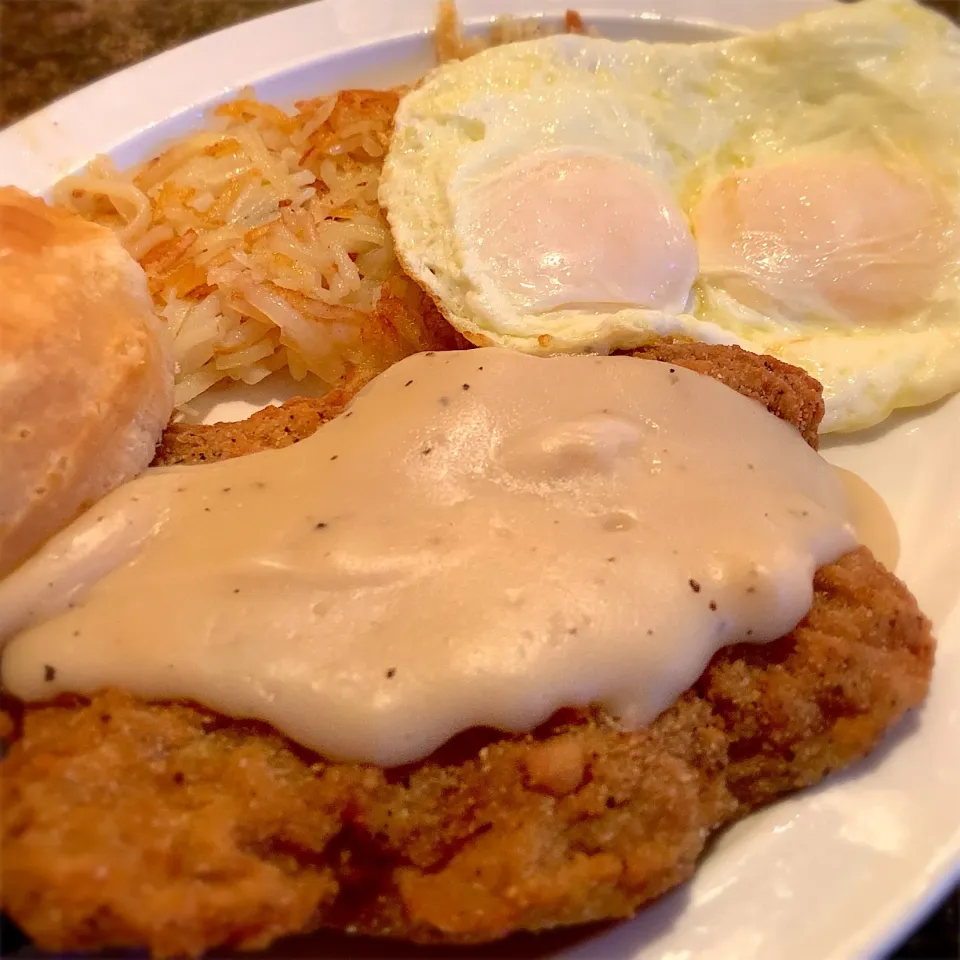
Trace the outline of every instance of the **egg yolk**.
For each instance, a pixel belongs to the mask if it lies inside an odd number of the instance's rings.
[[[855,324],[889,323],[922,307],[943,270],[947,219],[936,197],[919,176],[902,174],[869,157],[825,156],[754,168],[728,175],[705,193],[693,211],[692,222],[700,253],[701,275],[710,285],[723,288],[748,305],[763,310],[775,305]]]
[[[542,313],[562,309],[635,306],[675,312],[683,310],[697,274],[697,251],[684,216],[664,187],[651,174],[620,158],[591,154],[575,154],[523,159],[472,189],[468,200],[465,232],[483,275],[496,277],[497,289],[522,313]]]

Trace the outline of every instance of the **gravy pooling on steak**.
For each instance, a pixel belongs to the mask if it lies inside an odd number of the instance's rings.
[[[814,572],[856,546],[844,491],[833,471],[789,425],[718,381],[668,363],[596,356],[533,358],[499,349],[414,355],[367,385],[344,413],[295,446],[205,466],[157,468],[103,500],[4,584],[0,612],[8,630],[25,625],[4,653],[3,682],[26,702],[117,686],[145,698],[191,699],[232,716],[258,718],[325,756],[389,766],[420,759],[461,730],[483,725],[518,733],[532,729],[561,707],[599,705],[631,729],[647,724],[696,679],[719,648],[738,641],[771,641],[789,632],[810,608]]]

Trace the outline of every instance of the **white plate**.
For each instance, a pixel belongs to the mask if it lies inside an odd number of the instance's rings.
[[[564,957],[681,960],[707,958],[745,960],[839,960],[880,955],[895,944],[960,876],[960,483],[960,396],[918,415],[903,416],[850,442],[830,441],[825,452],[830,460],[859,472],[885,497],[902,533],[902,554],[898,571],[934,620],[940,643],[932,693],[925,708],[893,736],[877,756],[823,785],[761,811],[722,835],[691,883],[607,933],[563,950]],[[203,110],[245,84],[255,84],[259,97],[282,103],[356,84],[388,84],[414,78],[430,64],[429,30],[435,0],[325,0],[230,29],[160,56],[68,97],[0,134],[0,181],[45,194],[55,181],[99,153],[109,153],[121,164],[131,163],[202,121]],[[712,39],[734,26],[760,28],[823,3],[816,0],[653,0],[640,6],[625,0],[571,2],[607,35],[682,40]],[[542,0],[536,5],[499,0],[460,0],[461,11],[472,22],[483,22],[501,12],[562,14],[567,0]]]

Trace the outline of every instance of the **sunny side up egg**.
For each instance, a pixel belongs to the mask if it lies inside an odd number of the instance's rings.
[[[437,301],[448,320],[475,343],[546,353],[627,349],[664,335],[738,345],[801,365],[823,383],[827,408],[824,430],[853,430],[880,422],[896,407],[928,404],[960,386],[960,29],[906,0],[866,0],[798,19],[769,32],[698,45],[623,43],[567,35],[506,46],[439,68],[401,101],[380,190],[400,260]]]

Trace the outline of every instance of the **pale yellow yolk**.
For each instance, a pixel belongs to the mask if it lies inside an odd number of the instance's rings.
[[[692,222],[700,253],[701,276],[713,286],[725,288],[743,302],[762,310],[775,303],[801,313],[813,313],[856,324],[890,322],[919,309],[935,286],[944,261],[946,217],[934,193],[916,176],[904,176],[869,157],[834,156],[792,161],[730,174],[706,192],[693,212]]]
[[[460,235],[466,239],[465,268],[471,276],[490,278],[515,309],[525,313],[541,313],[560,309],[635,306],[674,312],[682,311],[697,273],[697,251],[682,211],[653,176],[625,160],[601,155],[555,154],[519,161],[471,190]]]

